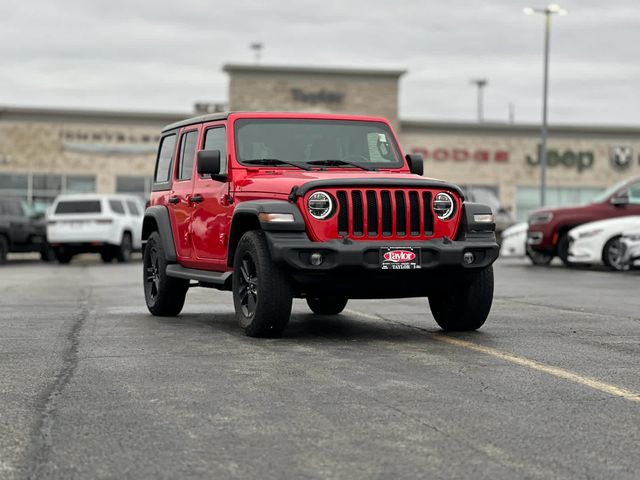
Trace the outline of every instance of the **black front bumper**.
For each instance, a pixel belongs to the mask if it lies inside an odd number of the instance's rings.
[[[275,262],[292,270],[307,272],[331,272],[345,270],[360,270],[364,271],[381,270],[381,248],[390,247],[412,247],[420,250],[420,269],[428,270],[451,267],[451,268],[478,269],[491,265],[498,258],[499,248],[494,237],[483,236],[473,241],[467,239],[463,241],[439,239],[424,241],[367,241],[335,240],[324,242],[312,242],[305,233],[265,232],[272,258]],[[319,252],[323,257],[322,263],[316,267],[310,263],[310,255]],[[463,262],[463,255],[468,252],[473,253],[474,261],[470,264]]]

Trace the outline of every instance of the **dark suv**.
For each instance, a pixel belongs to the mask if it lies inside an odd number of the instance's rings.
[[[53,253],[46,241],[46,225],[43,216],[32,215],[22,200],[9,198],[0,198],[0,263],[5,263],[9,252],[40,252],[43,260],[48,261],[53,260]]]
[[[172,316],[180,313],[189,287],[200,286],[232,291],[237,320],[248,336],[277,336],[288,324],[293,297],[305,298],[312,312],[323,315],[340,314],[350,298],[384,298],[427,297],[436,322],[445,330],[473,330],[482,326],[490,310],[493,294],[493,263],[499,254],[490,207],[465,201],[462,191],[456,185],[422,177],[423,163],[421,156],[403,155],[388,121],[371,117],[278,113],[232,113],[197,117],[167,126],[162,132],[155,173],[155,183],[143,224],[144,260],[144,289],[147,306],[153,315]]]

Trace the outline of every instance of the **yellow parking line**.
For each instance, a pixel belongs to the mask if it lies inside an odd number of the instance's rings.
[[[629,390],[591,378],[580,375],[565,369],[544,364],[521,356],[515,355],[468,341],[455,338],[441,334],[431,334],[432,338],[441,342],[479,352],[512,363],[538,371],[582,385],[605,393],[631,401],[640,403],[640,393]],[[387,320],[379,315],[374,315],[345,308],[345,312],[360,316],[364,318],[379,320]]]

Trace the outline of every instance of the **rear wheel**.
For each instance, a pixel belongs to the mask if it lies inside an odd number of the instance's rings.
[[[167,264],[165,255],[158,232],[153,232],[148,239],[143,259],[143,274],[145,301],[149,311],[156,316],[177,316],[183,308],[189,284],[188,280],[174,278],[166,275],[166,268]]]
[[[553,259],[554,256],[551,254],[535,251],[531,247],[527,246],[526,250],[526,254],[534,265],[543,266],[549,265]]]
[[[0,235],[0,264],[4,264],[7,260],[7,256],[9,252],[9,245],[8,240],[4,235]]]
[[[602,257],[603,263],[608,267],[614,270],[619,271],[624,270],[624,266],[622,256],[622,252],[620,240],[621,236],[617,236],[608,240],[603,248]]]
[[[131,256],[132,250],[132,238],[130,232],[125,232],[122,237],[121,244],[117,248],[115,257],[119,263],[125,263],[129,261]]]
[[[232,279],[233,298],[237,321],[248,336],[257,337],[276,337],[281,335],[288,323],[290,316],[292,304],[292,290],[286,277],[272,261],[263,231],[251,231],[244,234],[238,245],[234,259],[234,271]]]
[[[445,331],[471,331],[480,328],[484,323],[490,311],[492,303],[494,284],[493,270],[491,266],[479,271],[470,271],[466,272],[460,282],[453,283],[447,290],[429,296],[429,303],[431,311],[438,325]]]
[[[323,296],[325,297],[307,297],[306,300],[309,307],[314,313],[321,315],[336,315],[342,312],[349,300],[345,297]]]

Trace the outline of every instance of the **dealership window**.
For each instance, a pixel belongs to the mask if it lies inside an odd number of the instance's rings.
[[[116,176],[116,193],[131,194],[139,196],[144,199],[149,198],[151,190],[152,178],[143,176]]]
[[[579,205],[591,202],[602,190],[601,188],[585,187],[548,187],[546,190],[546,207],[556,207],[570,205]],[[518,187],[516,193],[517,221],[526,221],[530,213],[540,208],[540,191],[539,187]]]
[[[96,192],[96,176],[86,175],[34,174],[10,174],[2,173],[0,177],[0,197],[11,197],[25,199],[34,211],[42,212],[52,203],[56,196],[62,193],[85,193]]]

